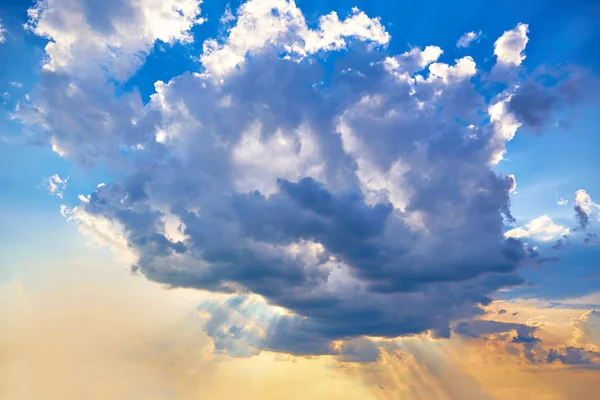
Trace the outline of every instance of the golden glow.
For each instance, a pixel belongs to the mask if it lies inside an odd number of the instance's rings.
[[[225,301],[227,297],[190,290],[167,290],[138,276],[129,276],[123,264],[114,263],[98,250],[86,250],[88,260],[73,258],[60,263],[49,262],[42,268],[35,268],[20,278],[0,286],[0,400],[161,399],[179,400],[198,399],[407,399],[507,399],[524,400],[577,398],[587,400],[596,399],[600,389],[599,372],[546,364],[534,365],[525,363],[522,357],[507,354],[505,343],[491,340],[467,339],[436,340],[427,334],[397,339],[373,338],[382,350],[379,361],[371,363],[340,362],[333,356],[303,358],[267,352],[249,358],[234,358],[214,353],[213,343],[202,330],[203,324],[210,314],[195,310],[199,304]],[[551,308],[541,301],[496,302],[488,311],[495,320],[533,324],[541,327],[537,334],[547,346],[560,346],[573,340],[574,330],[570,322],[584,313],[580,308]],[[274,323],[282,315],[257,296],[249,296],[246,316],[251,324]],[[334,341],[331,346],[335,353],[342,352],[344,341]],[[500,308],[510,312],[498,314]]]

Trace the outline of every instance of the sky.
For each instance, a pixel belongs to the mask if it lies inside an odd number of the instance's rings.
[[[469,0],[412,2],[251,0],[230,2],[211,0],[7,0],[0,5],[0,322],[0,400],[49,399],[214,399],[595,399],[600,388],[600,192],[598,181],[600,138],[600,4],[584,0],[505,1],[497,5]]]

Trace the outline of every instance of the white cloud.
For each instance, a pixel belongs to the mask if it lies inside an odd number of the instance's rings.
[[[395,75],[398,79],[410,82],[413,80],[412,75],[422,70],[431,64],[437,61],[443,52],[441,48],[437,46],[427,46],[423,49],[416,47],[400,55],[392,57],[387,57],[384,62],[384,68],[391,73]]]
[[[568,205],[568,200],[562,198],[562,197],[558,200],[557,204],[560,206],[564,206]]]
[[[50,138],[51,149],[61,157],[65,157],[67,154],[66,150],[63,149],[60,145],[55,137],[54,136]]]
[[[204,53],[201,57],[201,62],[210,74],[218,78],[225,76],[243,63],[247,55],[257,54],[266,47],[275,46],[295,57],[303,57],[321,51],[339,50],[345,48],[348,37],[383,45],[388,44],[390,37],[377,18],[371,19],[363,12],[355,8],[350,16],[341,21],[335,12],[319,17],[319,29],[313,30],[308,27],[302,13],[293,1],[283,0],[249,0],[238,9],[236,25],[230,29],[224,42],[209,40],[204,43]],[[226,10],[225,19],[231,18]]]
[[[583,189],[580,189],[575,192],[575,205],[574,207],[579,224],[581,228],[586,229],[590,221],[593,217],[597,215],[600,210],[600,205],[595,203],[590,195]]]
[[[107,245],[121,260],[131,263],[137,261],[137,255],[128,244],[121,225],[104,217],[86,212],[83,207],[76,207],[70,208],[65,205],[61,205],[61,214],[69,221],[76,223],[80,232],[89,239],[91,245],[102,247]]]
[[[496,101],[489,106],[487,111],[494,131],[494,139],[490,145],[493,149],[490,160],[493,165],[497,164],[503,159],[506,152],[506,142],[511,141],[522,124],[509,109],[509,103],[511,99],[511,94],[505,94],[500,96]]]
[[[430,75],[438,78],[447,83],[451,80],[458,81],[470,78],[476,74],[476,65],[472,57],[468,56],[456,60],[456,64],[453,66],[443,63],[434,63],[429,66]]]
[[[2,22],[0,18],[0,43],[4,43],[6,40],[5,33],[7,32],[5,28],[4,27],[1,22]]]
[[[472,31],[464,34],[459,38],[456,44],[457,47],[463,48],[467,48],[472,42],[477,41],[481,38],[482,33],[481,31],[477,32]]]
[[[10,85],[18,88],[22,88],[23,84],[21,82],[15,81],[10,81],[9,83]]]
[[[46,183],[48,190],[51,194],[56,196],[62,199],[63,197],[64,191],[66,188],[69,178],[62,178],[57,174],[55,174],[47,178]]]
[[[569,234],[570,230],[564,226],[554,223],[551,218],[546,215],[543,215],[531,221],[524,226],[509,230],[505,234],[506,237],[515,238],[523,238],[530,237],[536,240],[545,242],[557,239]]]
[[[264,133],[262,125],[258,122],[249,127],[242,135],[232,151],[232,162],[235,173],[234,178],[235,185],[239,192],[244,192],[258,189],[267,196],[277,191],[276,178],[288,179],[295,181],[305,176],[312,176],[320,180],[324,178],[325,161],[320,153],[318,142],[308,126],[301,126],[293,132],[284,132],[280,130],[276,132],[267,139]]]
[[[510,188],[510,192],[515,194],[517,193],[516,190],[517,184],[515,175],[511,174],[506,175],[511,179],[513,183],[512,184]]]
[[[496,55],[498,64],[509,66],[519,66],[526,57],[524,51],[529,39],[527,35],[528,31],[528,25],[520,23],[513,29],[505,32],[494,44],[494,54]]]
[[[570,321],[574,331],[573,338],[570,344],[575,346],[588,347],[595,351],[600,351],[600,310],[590,310],[578,318],[574,318]]]
[[[29,20],[25,26],[38,35],[51,39],[45,49],[47,58],[43,68],[50,71],[63,70],[88,74],[96,71],[97,67],[108,68],[117,79],[124,80],[142,65],[145,57],[157,40],[170,44],[177,42],[186,42],[191,40],[190,30],[193,25],[203,22],[200,16],[200,0],[111,0],[108,4],[91,0],[38,0],[36,4],[28,10]],[[89,71],[90,67],[96,67]]]

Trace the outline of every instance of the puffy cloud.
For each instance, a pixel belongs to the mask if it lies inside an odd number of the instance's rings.
[[[580,189],[575,192],[575,203],[574,208],[579,226],[582,229],[586,229],[588,226],[592,217],[597,214],[600,209],[600,205],[596,204],[592,199],[590,195],[583,189]]]
[[[308,29],[302,13],[292,1],[250,0],[238,9],[236,22],[223,39],[206,41],[201,59],[204,70],[157,83],[148,104],[143,104],[138,93],[118,93],[104,77],[84,76],[70,66],[44,69],[32,104],[24,105],[22,119],[66,159],[89,168],[106,165],[117,178],[87,195],[79,206],[65,206],[62,211],[85,233],[134,258],[134,270],[159,283],[235,295],[215,308],[206,307],[210,316],[207,331],[221,351],[244,356],[264,349],[299,354],[333,354],[332,341],[348,342],[347,357],[373,353],[364,342],[352,342],[365,336],[390,337],[428,332],[447,337],[453,321],[479,316],[495,291],[524,282],[517,269],[537,254],[517,239],[504,237],[504,221],[512,219],[509,205],[515,177],[498,174],[491,168],[521,124],[509,110],[506,92],[487,100],[470,81],[478,72],[474,59],[467,56],[448,64],[437,60],[443,52],[436,45],[391,55],[382,46],[390,40],[379,21],[357,10],[341,21],[335,13],[321,18],[317,29]],[[339,62],[346,67],[323,86],[321,60],[313,54],[350,48]],[[190,13],[182,12],[175,32],[184,32]],[[71,9],[75,20],[91,26],[78,9]],[[154,32],[145,37],[141,52],[150,40],[166,37]],[[94,58],[83,59],[70,51],[74,63],[95,62]],[[51,61],[55,48],[47,49]]]
[[[124,80],[142,65],[154,42],[158,40],[168,44],[190,41],[191,37],[189,31],[193,25],[203,22],[200,16],[200,0],[143,0],[139,1],[125,0],[112,0],[100,3],[94,0],[39,0],[28,11],[29,18],[26,27],[36,34],[50,40],[45,49],[47,58],[43,68],[49,71],[59,71],[66,70],[82,74],[97,73],[98,67],[107,68],[116,79]],[[89,66],[96,66],[90,72]]]
[[[574,331],[573,336],[572,344],[580,346],[589,346],[600,351],[600,310],[590,310],[578,318],[574,318],[570,321]]]
[[[498,164],[503,158],[506,152],[505,144],[513,139],[517,131],[523,125],[510,110],[510,101],[513,95],[504,93],[490,105],[487,110],[493,129],[494,136],[491,145],[493,148],[490,159],[492,164]]]
[[[544,215],[534,219],[525,225],[525,227],[520,227],[509,230],[505,233],[505,237],[520,238],[530,237],[534,239],[545,242],[554,240],[569,234],[570,230],[564,226],[554,223],[548,215]]]
[[[568,200],[561,197],[557,202],[558,205],[560,206],[564,206],[568,205]]]
[[[348,39],[355,38],[381,45],[387,44],[390,38],[378,18],[372,19],[363,12],[354,7],[350,16],[341,21],[335,11],[320,17],[318,29],[314,30],[308,27],[303,14],[292,0],[249,0],[241,5],[237,12],[237,22],[228,32],[227,37],[220,41],[214,39],[204,42],[204,53],[200,59],[208,72],[217,78],[222,78],[244,63],[247,56],[256,55],[266,47],[276,47],[294,57],[304,57],[317,52],[339,50],[346,47]],[[231,20],[231,12],[225,12],[225,20]]]
[[[63,199],[64,190],[66,189],[67,183],[69,178],[62,178],[57,174],[55,174],[46,179],[46,184],[47,188],[51,195],[55,195],[60,198]]]
[[[519,66],[525,58],[524,50],[529,40],[527,34],[529,31],[528,24],[519,23],[514,29],[503,32],[502,36],[495,41],[494,46],[494,53],[497,59],[497,63],[501,65],[512,66]]]
[[[471,31],[472,32],[467,32],[461,36],[458,40],[456,44],[457,47],[462,48],[467,48],[473,41],[478,42],[480,39],[482,35],[481,31],[477,32]]]
[[[123,232],[123,226],[100,215],[96,215],[88,213],[81,207],[74,207],[70,209],[66,206],[62,204],[61,209],[62,215],[68,220],[76,223],[80,232],[85,236],[90,239],[90,244],[97,246],[109,246],[115,254],[116,254],[122,259],[129,262],[134,262],[137,258],[136,254],[129,246]],[[85,202],[90,202],[88,198],[82,196]]]
[[[572,318],[570,324],[573,330],[573,337],[565,342],[565,344],[557,349],[549,349],[546,362],[551,363],[557,362],[567,365],[589,365],[600,366],[600,311],[596,310],[590,310],[578,318]]]
[[[398,74],[408,77],[422,70],[431,64],[437,61],[444,51],[437,46],[428,46],[423,49],[416,47],[398,56],[392,57],[388,57],[385,61],[386,69]]]

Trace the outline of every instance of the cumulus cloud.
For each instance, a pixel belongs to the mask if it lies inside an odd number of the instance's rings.
[[[571,325],[573,329],[573,338],[571,344],[581,346],[588,347],[600,351],[600,310],[590,310],[578,318],[573,318],[571,321]]]
[[[512,66],[519,66],[526,57],[524,53],[525,48],[529,40],[528,36],[529,28],[528,24],[519,23],[514,29],[503,32],[502,36],[495,41],[494,46],[494,54],[497,59],[497,63],[501,65]]]
[[[46,179],[46,184],[47,188],[51,195],[55,195],[60,198],[63,199],[64,190],[66,189],[67,183],[69,178],[62,178],[57,174],[55,174]]]
[[[568,200],[561,197],[557,202],[558,205],[560,206],[564,206],[568,205]]]
[[[124,261],[134,262],[137,258],[136,254],[129,246],[123,232],[123,228],[118,222],[110,220],[100,215],[95,215],[87,212],[81,207],[68,208],[66,205],[61,205],[61,214],[69,221],[76,223],[80,232],[89,239],[89,243],[97,247],[107,246]],[[88,197],[79,198],[84,203],[90,202]]]
[[[578,318],[572,318],[570,324],[573,330],[573,337],[565,342],[565,344],[556,349],[555,348],[549,349],[546,361],[549,363],[560,363],[566,365],[600,366],[600,311],[596,310],[590,310]]]
[[[28,11],[28,21],[25,27],[34,33],[50,40],[45,49],[46,55],[45,70],[58,72],[67,70],[72,73],[76,71],[80,74],[97,73],[99,67],[109,69],[114,77],[123,81],[141,66],[156,40],[169,44],[176,42],[188,42],[192,38],[189,31],[194,25],[204,22],[200,16],[200,0],[144,0],[140,1],[124,0],[112,0],[100,3],[94,0],[38,0]]]
[[[237,12],[237,23],[228,32],[227,36],[221,40],[213,39],[204,42],[204,53],[200,59],[208,72],[218,78],[222,78],[244,62],[247,56],[259,53],[266,45],[275,47],[293,57],[304,57],[320,51],[333,51],[345,48],[349,39],[354,38],[384,45],[388,43],[390,38],[378,18],[370,18],[357,8],[353,8],[351,15],[342,21],[335,11],[319,18],[319,27],[315,30],[309,28],[301,11],[292,0],[249,0],[241,5]],[[226,12],[224,16],[228,23],[231,19],[231,12]]]
[[[569,235],[570,231],[569,228],[563,226],[555,223],[547,214],[534,219],[525,225],[525,227],[518,227],[510,230],[505,233],[505,237],[518,238],[523,238],[530,237],[536,240],[545,242],[550,241]]]
[[[467,32],[461,36],[458,40],[456,44],[456,47],[462,48],[466,48],[473,42],[478,42],[480,39],[482,35],[481,31],[477,32],[471,31],[472,32]]]
[[[366,342],[352,342],[365,336],[392,337],[430,332],[448,337],[452,322],[480,315],[495,291],[523,283],[518,268],[539,255],[515,237],[504,237],[504,222],[512,219],[509,200],[516,180],[492,170],[521,124],[509,109],[510,94],[500,93],[490,98],[479,93],[471,79],[480,72],[472,56],[443,63],[439,46],[411,49],[397,56],[384,49],[390,38],[380,21],[354,9],[345,19],[332,12],[320,18],[318,27],[309,29],[299,8],[292,2],[280,0],[250,0],[238,8],[236,21],[224,37],[205,41],[201,72],[186,73],[167,82],[158,81],[147,105],[136,92],[116,94],[107,78],[121,72],[107,67],[101,76],[82,74],[81,66],[107,56],[103,47],[116,37],[129,40],[139,28],[106,11],[102,22],[88,16],[84,9],[33,8],[34,32],[48,35],[66,46],[46,48],[50,67],[44,67],[35,97],[21,119],[67,160],[86,167],[106,166],[118,177],[83,197],[81,205],[63,207],[63,213],[85,233],[134,258],[134,271],[162,284],[230,294],[231,298],[208,310],[208,333],[223,352],[245,356],[265,349],[296,354],[334,354],[333,342],[348,341],[345,354],[349,359],[375,356]],[[197,18],[197,3],[177,2],[182,12],[166,13],[168,31],[149,29],[119,54],[145,53],[153,40],[186,40],[187,31]],[[65,28],[51,23],[60,17],[94,32],[102,46],[96,48],[85,39],[70,44]],[[339,62],[347,66],[324,86],[322,62],[318,54],[346,49]],[[127,21],[147,22],[134,4]],[[94,53],[85,59],[79,51],[92,45]],[[256,319],[257,307],[270,317]]]

